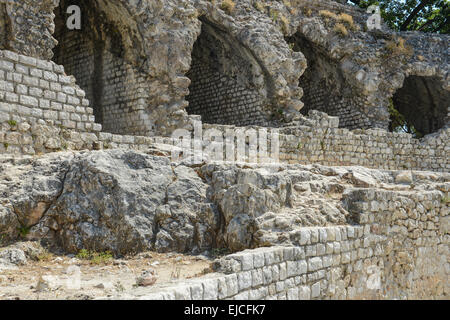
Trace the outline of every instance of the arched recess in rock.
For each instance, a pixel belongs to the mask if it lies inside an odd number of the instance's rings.
[[[417,132],[417,136],[420,137],[437,131],[450,122],[448,116],[450,112],[450,91],[445,90],[441,79],[436,76],[421,76],[411,75],[405,79],[402,87],[396,91],[393,97],[393,105],[404,117],[409,126],[413,126]]]
[[[249,48],[240,43],[233,35],[204,17],[201,16],[202,30],[193,47],[191,68],[186,76],[190,79],[189,94],[186,98],[190,105],[185,109],[192,115],[200,115],[204,123],[244,126],[249,125],[268,125],[277,116],[269,112],[272,94],[269,81],[267,79],[267,73]]]
[[[356,129],[369,128],[373,125],[373,121],[361,111],[361,106],[365,106],[365,99],[356,95],[340,67],[340,61],[333,59],[327,51],[309,40],[299,32],[285,40],[293,45],[293,50],[302,52],[305,56],[307,60],[307,69],[301,77],[299,83],[304,92],[302,100],[304,103],[304,107],[300,112],[307,116],[310,110],[317,110],[339,118],[340,128]]]
[[[146,73],[140,70],[141,59],[139,55],[142,50],[142,40],[136,22],[125,7],[122,1],[116,0],[75,1],[61,0],[59,6],[55,10],[55,31],[54,36],[59,44],[53,49],[54,55],[53,59],[56,63],[64,66],[66,74],[74,76],[78,85],[84,90],[92,108],[97,122],[102,124],[103,131],[120,134],[147,135],[150,130],[150,123],[145,116],[146,100],[145,89],[147,85]],[[81,10],[81,30],[69,30],[65,24],[69,15],[66,8],[71,5],[78,5]]]

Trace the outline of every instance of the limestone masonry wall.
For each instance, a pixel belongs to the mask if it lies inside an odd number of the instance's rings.
[[[339,119],[316,111],[310,111],[310,122],[292,127],[281,128],[279,132],[280,162],[296,164],[295,163],[305,164],[316,163],[331,166],[348,166],[357,165],[372,168],[399,170],[426,170],[446,172],[450,169],[450,128],[443,129],[436,133],[419,140],[408,134],[387,132],[379,129],[357,130],[352,131],[339,127]],[[220,126],[214,125],[215,129],[225,131],[236,127],[230,126]],[[214,126],[205,126],[206,129]]]
[[[188,75],[192,79],[192,84],[190,88],[190,94],[187,98],[190,104],[187,110],[190,114],[202,116],[202,121],[206,123],[218,124],[253,125],[262,125],[268,123],[261,111],[261,107],[260,99],[256,93],[251,91],[240,85],[233,79],[214,70],[209,65],[194,64],[191,69]]]
[[[66,76],[62,67],[54,63],[20,55],[7,51],[0,51],[0,119],[3,124],[9,124],[13,129],[3,139],[3,145],[0,150],[5,150],[10,143],[12,147],[11,151],[16,150],[15,144],[23,146],[21,152],[32,152],[26,148],[32,144],[33,137],[27,133],[33,124],[47,124],[53,128],[63,127],[69,129],[75,129],[80,132],[97,132],[101,130],[101,125],[95,123],[95,118],[83,91],[76,85],[73,77]]]
[[[9,51],[0,51],[0,152],[20,154],[35,154],[70,149],[74,150],[108,148],[123,146],[139,149],[148,148],[157,140],[173,146],[174,142],[171,138],[156,138],[120,135],[101,132],[102,126],[95,122],[94,111],[84,93],[74,82],[74,78],[65,75],[64,68],[52,62],[23,56]],[[298,123],[294,126],[280,129],[280,161],[291,163],[319,163],[325,165],[358,165],[374,168],[398,170],[426,170],[446,172],[450,169],[449,127],[420,140],[414,139],[408,134],[391,133],[380,130],[359,130],[351,131],[339,128],[339,119],[312,110],[308,122]],[[215,129],[224,130],[236,127],[214,125]]]
[[[285,130],[284,135],[280,135],[280,158],[282,162],[307,164],[312,163],[319,163],[324,165],[339,166],[359,165],[371,168],[402,170],[426,170],[446,172],[450,169],[450,146],[449,141],[450,129],[443,129],[434,135],[429,135],[422,139],[414,139],[410,134],[396,133],[390,133],[383,130],[372,129],[351,131],[346,129],[338,128],[337,121],[331,127],[319,125],[315,127],[303,126]],[[333,118],[327,117],[333,123]],[[326,124],[325,118],[322,123]]]
[[[249,300],[270,299],[274,300],[373,299],[408,299],[441,298],[448,294],[450,289],[448,279],[450,268],[448,259],[449,251],[449,207],[441,192],[435,191],[420,193],[406,192],[379,191],[372,189],[352,190],[346,197],[350,209],[360,224],[350,226],[301,228],[298,235],[298,247],[273,247],[242,251],[225,257],[216,262],[216,270],[223,273],[153,288],[135,297],[125,297],[137,299],[186,300],[194,299],[219,300],[224,299]]]
[[[63,0],[56,10],[55,26],[55,37],[59,42],[54,50],[55,54],[53,60],[58,64],[64,66],[66,73],[75,76],[79,85],[86,93],[86,97],[90,100],[97,122],[102,124],[104,131],[114,133],[141,135],[147,135],[151,125],[141,116],[140,111],[144,108],[142,100],[146,98],[148,85],[145,75],[124,58],[126,53],[122,43],[120,43],[121,35],[119,31],[113,27],[107,19],[98,17],[98,8],[82,7],[82,11],[87,15],[82,18],[87,22],[83,24],[85,30],[69,30],[65,27],[66,22],[65,17],[66,7],[71,4]],[[101,29],[108,29],[108,32],[97,32]]]

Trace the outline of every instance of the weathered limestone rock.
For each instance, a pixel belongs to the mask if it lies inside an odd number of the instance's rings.
[[[19,2],[1,1],[1,26],[6,30],[7,40],[0,47],[33,57],[53,60],[66,67],[67,74],[72,74],[87,94],[87,99],[82,95],[68,102],[91,100],[96,118],[108,132],[146,135],[169,134],[177,128],[191,127],[187,111],[202,115],[207,122],[245,125],[254,124],[279,126],[286,122],[305,122],[298,111],[303,108],[303,114],[314,108],[340,118],[340,126],[350,128],[387,128],[389,121],[388,105],[391,98],[421,133],[428,134],[445,126],[448,121],[448,58],[446,54],[448,36],[416,33],[394,33],[385,26],[378,32],[366,32],[365,24],[369,15],[361,9],[324,0],[285,2],[267,1],[261,7],[249,0],[237,1],[233,11],[223,9],[220,2],[197,0],[144,1],[134,2],[117,0],[106,3],[100,0],[81,5],[84,31],[73,36],[65,28],[67,1],[48,0],[40,1],[29,0]],[[339,22],[347,29],[347,35],[339,35],[334,27]],[[46,80],[55,79],[50,67],[43,75]],[[115,74],[114,82],[103,80],[104,73]],[[433,115],[430,108],[433,103],[438,106],[438,115]],[[73,126],[74,117],[66,120],[65,126]],[[73,50],[82,46],[87,53]],[[65,71],[59,65],[52,71]],[[408,109],[415,102],[414,112]],[[35,99],[24,98],[28,104]],[[50,144],[58,148],[56,140]],[[69,78],[63,78],[69,84]]]
[[[121,151],[111,151],[73,155],[67,153],[36,161],[30,161],[26,169],[30,170],[23,178],[17,177],[7,193],[8,203],[6,208],[2,206],[3,211],[12,218],[14,214],[24,227],[31,228],[30,237],[49,237],[59,242],[63,248],[69,251],[76,252],[82,248],[89,248],[99,250],[110,250],[116,253],[134,252],[149,249],[156,249],[161,251],[174,250],[182,252],[211,247],[214,240],[218,219],[213,204],[206,199],[206,186],[192,169],[185,167],[172,167],[168,159]],[[16,233],[6,220],[0,229]]]
[[[27,157],[18,160],[6,159],[1,162],[5,176],[0,180],[1,207],[2,217],[0,231],[11,239],[17,237],[19,232],[26,237],[34,239],[45,239],[71,252],[77,252],[81,249],[106,250],[119,254],[148,250],[188,252],[201,252],[208,249],[225,247],[233,251],[277,244],[294,245],[316,243],[333,235],[310,234],[302,228],[309,227],[345,225],[367,217],[352,214],[356,208],[375,213],[387,209],[382,202],[368,200],[368,204],[361,204],[359,198],[366,199],[365,192],[355,191],[382,188],[405,190],[412,190],[410,185],[405,185],[397,177],[402,173],[353,167],[332,168],[321,166],[279,165],[254,166],[206,164],[201,167],[171,164],[167,157],[150,155],[133,151],[113,150],[73,153],[54,153],[35,159]],[[407,172],[413,181],[415,190],[441,190],[448,192],[447,175]],[[319,252],[325,252],[327,248],[321,247]]]
[[[153,269],[149,269],[149,270],[143,272],[136,280],[136,284],[139,286],[148,287],[146,286],[151,286],[155,284],[158,278],[155,271]]]
[[[0,250],[0,270],[5,269],[9,269],[14,268],[18,266],[26,264],[27,260],[25,254],[22,250],[18,249],[11,248],[11,249]]]

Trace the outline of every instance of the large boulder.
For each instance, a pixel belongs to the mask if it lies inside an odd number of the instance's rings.
[[[27,238],[47,238],[58,244],[68,252],[77,252],[81,249],[101,251],[109,250],[117,254],[131,253],[149,249],[161,251],[174,251],[183,252],[209,249],[215,241],[216,230],[220,220],[214,206],[206,197],[207,186],[192,168],[181,166],[172,166],[168,158],[153,156],[131,151],[115,150],[111,151],[85,152],[76,154],[62,153],[57,156],[46,156],[37,161],[30,160],[30,165],[26,166],[23,174],[17,174],[11,190],[16,190],[14,194],[5,190],[5,204],[0,211],[9,211],[9,221],[15,216],[19,218],[20,224],[28,233]],[[6,231],[6,226],[0,227]]]
[[[13,269],[19,266],[25,265],[27,263],[27,259],[24,252],[22,250],[15,248],[9,248],[5,249],[0,249],[0,270],[5,269]]]

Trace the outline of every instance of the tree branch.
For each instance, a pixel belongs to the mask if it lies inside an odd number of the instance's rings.
[[[406,31],[408,26],[417,14],[428,4],[432,2],[434,2],[434,0],[424,0],[420,2],[420,3],[411,13],[407,18],[404,23],[400,26],[400,31]]]
[[[449,24],[449,18],[446,18],[445,21],[442,22],[439,26],[432,30],[434,31],[431,32],[437,32],[441,30],[448,22]]]

